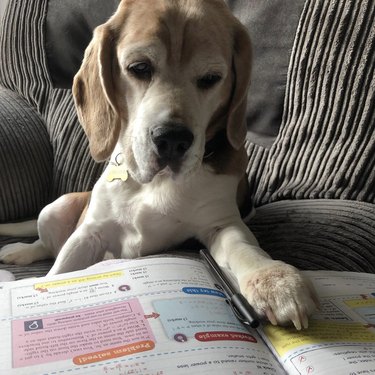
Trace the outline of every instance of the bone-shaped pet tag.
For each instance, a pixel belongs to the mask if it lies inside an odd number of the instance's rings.
[[[106,179],[109,183],[115,180],[120,180],[125,182],[128,178],[128,172],[124,165],[123,166],[124,161],[124,157],[123,153],[119,153],[115,156],[114,161],[110,161],[110,167]]]
[[[106,178],[108,182],[111,182],[115,180],[120,180],[125,182],[128,178],[128,173],[124,166],[120,165],[111,165],[111,167],[108,173]]]

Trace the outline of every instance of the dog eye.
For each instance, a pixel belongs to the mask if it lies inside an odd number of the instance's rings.
[[[147,62],[137,62],[129,65],[127,69],[133,75],[138,79],[143,80],[150,80],[153,72],[153,70],[152,65]]]
[[[203,89],[208,89],[212,87],[221,80],[222,77],[221,76],[217,74],[216,74],[211,73],[207,74],[197,80],[197,84],[198,88]]]

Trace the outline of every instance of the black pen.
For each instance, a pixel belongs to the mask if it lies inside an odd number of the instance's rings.
[[[253,328],[259,327],[259,322],[253,309],[244,296],[236,290],[228,278],[220,268],[220,267],[213,258],[207,250],[203,249],[199,251],[201,255],[208,265],[210,269],[214,275],[222,285],[229,298],[229,302],[230,302],[237,317],[244,323],[251,326]]]

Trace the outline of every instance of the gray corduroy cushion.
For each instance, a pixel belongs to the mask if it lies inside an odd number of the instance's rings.
[[[321,198],[358,200],[375,203],[375,43],[375,2],[371,0],[355,1],[339,1],[335,2],[321,0],[307,2],[301,18],[295,41],[290,64],[283,120],[278,137],[269,151],[266,169],[261,179],[255,196],[257,205],[285,199],[316,199]]]
[[[88,142],[78,121],[73,102],[71,90],[53,89],[48,69],[45,51],[45,25],[48,8],[48,0],[41,0],[19,1],[12,0],[6,10],[3,23],[0,30],[0,47],[1,51],[0,66],[0,84],[20,94],[38,112],[45,123],[53,152],[51,198],[53,199],[67,192],[75,191],[90,190],[103,170],[103,163],[99,164],[94,162],[88,151]]]
[[[363,202],[340,200],[318,199],[316,200],[282,201],[269,204],[258,208],[255,217],[250,221],[249,225],[263,248],[267,250],[273,258],[282,260],[299,268],[312,270],[316,269],[339,270],[366,272],[375,273],[375,210],[373,204]]]
[[[291,57],[283,119],[279,135],[270,150],[248,143],[249,163],[248,172],[258,213],[250,225],[264,248],[276,257],[306,269],[342,269],[356,271],[375,272],[375,266],[375,66],[375,3],[371,1],[342,1],[334,2],[319,0],[306,3],[299,24]]]
[[[27,217],[35,217],[43,206],[49,203],[50,186],[52,178],[52,150],[44,123],[36,111],[28,105],[28,103],[15,93],[0,86],[0,208],[0,222],[17,220]]]
[[[277,135],[281,124],[289,61],[295,35],[299,19],[306,0],[226,0],[233,12],[247,28],[250,34],[253,49],[252,76],[247,103],[247,119],[248,137],[252,142],[269,148]]]

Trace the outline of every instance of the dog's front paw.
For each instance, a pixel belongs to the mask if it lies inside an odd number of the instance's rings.
[[[318,308],[319,304],[315,291],[310,281],[305,278],[295,267],[286,264],[282,262],[274,261],[272,265],[244,275],[239,281],[241,290],[259,316],[266,317],[274,325],[278,324],[283,325],[293,322],[294,326],[299,330],[308,327],[308,316]]]
[[[33,262],[32,252],[28,251],[31,244],[20,243],[11,244],[7,245],[0,249],[0,262],[7,264],[11,264],[18,265],[22,266],[27,265]]]
[[[47,257],[43,256],[43,249],[39,246],[35,246],[35,244],[31,244],[19,242],[13,244],[7,245],[0,249],[0,262],[7,264],[14,264],[18,266],[25,266],[32,263],[36,261],[36,260],[47,259]]]

